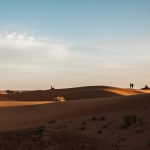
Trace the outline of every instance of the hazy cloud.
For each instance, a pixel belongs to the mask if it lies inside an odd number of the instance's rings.
[[[124,83],[125,84],[131,81],[129,80],[134,80],[135,76],[140,73],[144,73],[145,78],[141,81],[145,82],[146,77],[149,76],[148,68],[150,64],[150,53],[149,49],[150,47],[149,40],[126,40],[122,41],[118,40],[114,41],[110,41],[88,42],[70,42],[62,40],[51,38],[39,37],[23,33],[11,32],[0,32],[0,73],[2,77],[1,82],[5,89],[5,84],[8,85],[12,82],[12,88],[20,87],[29,88],[32,83],[34,88],[47,87],[49,86],[49,79],[53,85],[65,86],[76,85],[81,85],[85,84],[88,85],[88,83],[97,84],[97,80],[96,79],[100,78],[99,84],[105,84],[106,79],[109,83],[118,83],[119,86],[118,76],[123,79]],[[20,77],[25,80],[19,79]]]
[[[8,63],[9,67],[14,65],[14,67],[20,66],[37,66],[41,64],[42,63],[52,63],[57,61],[61,61],[69,54],[69,50],[68,49],[70,45],[71,44],[63,41],[50,39],[40,38],[32,36],[25,34],[20,34],[15,32],[9,33],[5,32],[7,33],[0,33],[0,64],[6,66]]]

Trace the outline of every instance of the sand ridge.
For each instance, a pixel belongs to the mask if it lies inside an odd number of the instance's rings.
[[[144,90],[134,90],[118,88],[114,87],[104,86],[88,86],[86,87],[70,88],[66,89],[62,89],[46,90],[28,91],[27,92],[12,94],[0,94],[0,100],[10,100],[35,101],[53,101],[58,96],[62,96],[67,100],[75,100],[91,98],[95,98],[112,97],[124,95],[125,96],[131,95],[144,93]]]

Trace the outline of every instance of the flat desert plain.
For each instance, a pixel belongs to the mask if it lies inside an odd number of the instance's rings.
[[[0,94],[0,150],[146,150],[150,149],[150,121],[149,117],[150,111],[150,91],[148,90],[125,89],[106,86],[90,86],[86,87],[82,87],[65,89],[59,89],[31,91],[21,92],[22,93],[7,94],[1,90]],[[66,100],[63,102],[56,101],[56,97],[62,97]]]

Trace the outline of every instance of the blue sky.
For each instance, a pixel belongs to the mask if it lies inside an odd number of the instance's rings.
[[[8,25],[10,24],[27,26],[28,27],[35,29],[35,32],[39,32],[39,34],[59,36],[65,38],[78,40],[81,39],[83,40],[89,38],[89,40],[103,37],[107,38],[119,36],[122,32],[123,36],[140,36],[145,34],[149,35],[150,31],[148,29],[150,22],[149,16],[150,12],[150,4],[149,0],[103,0],[76,0],[78,1],[70,0],[43,0],[45,1],[39,0],[30,0],[25,1],[15,0],[12,1],[6,0],[1,1],[0,10],[1,25]],[[89,35],[89,34],[91,34],[91,39]]]
[[[49,88],[51,84],[59,88],[64,87],[91,85],[109,85],[127,87],[130,82],[134,82],[137,87],[140,87],[150,83],[150,71],[148,70],[150,63],[150,13],[150,0],[65,0],[11,0],[0,0],[0,65],[1,83],[0,88],[3,89],[9,88],[16,89],[44,89]]]

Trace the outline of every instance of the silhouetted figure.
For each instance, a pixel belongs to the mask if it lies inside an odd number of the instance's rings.
[[[132,84],[130,82],[130,90],[132,88]]]
[[[130,83],[130,89],[133,89],[134,85],[133,83]]]
[[[131,88],[131,82],[130,84],[130,90]]]
[[[132,90],[134,88],[134,84],[132,84]]]

